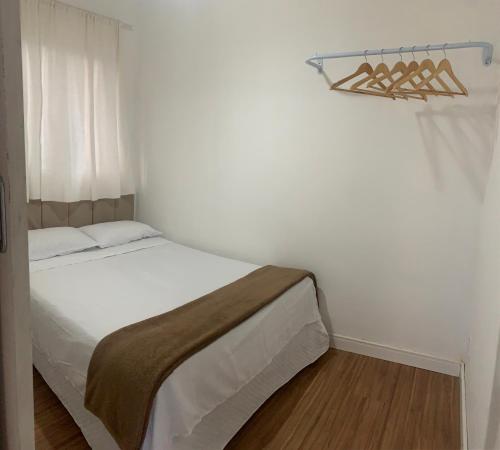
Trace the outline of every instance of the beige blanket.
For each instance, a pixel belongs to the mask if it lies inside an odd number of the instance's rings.
[[[265,266],[228,285],[172,311],[123,328],[104,338],[95,349],[89,366],[85,400],[85,406],[101,420],[122,450],[139,450],[143,442],[153,401],[159,388],[166,378],[184,361],[256,313],[306,277],[316,280],[312,273],[302,270]]]

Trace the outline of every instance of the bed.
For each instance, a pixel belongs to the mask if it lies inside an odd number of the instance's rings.
[[[169,311],[226,285],[254,271],[258,266],[202,252],[170,241],[162,237],[152,237],[104,249],[94,249],[30,263],[34,365],[73,417],[91,447],[100,450],[111,450],[119,448],[98,419],[83,407],[88,366],[94,349],[103,338],[119,328]],[[329,339],[319,314],[313,281],[309,278],[303,280],[253,316],[185,361],[164,381],[156,395],[142,450],[222,449],[258,408],[278,389],[305,367],[320,357],[329,348]],[[114,205],[113,212],[131,210]]]

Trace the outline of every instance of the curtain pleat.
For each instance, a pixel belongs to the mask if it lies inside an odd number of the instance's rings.
[[[120,26],[118,22],[68,7],[58,2],[49,0],[22,0],[22,38],[28,195],[30,199],[40,199],[44,201],[72,202],[105,198],[117,198],[123,195],[133,193],[133,179],[124,148],[120,127],[119,107],[119,82],[120,78],[119,57]]]

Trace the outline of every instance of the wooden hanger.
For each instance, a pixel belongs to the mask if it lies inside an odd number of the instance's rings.
[[[435,71],[430,74],[427,78],[417,85],[417,89],[421,89],[424,85],[436,79],[441,83],[439,84],[446,86],[448,91],[454,95],[461,95],[468,96],[468,92],[464,85],[460,81],[453,72],[451,64],[449,60],[445,57],[439,64]],[[459,90],[458,92],[451,90],[438,75],[445,72]]]
[[[384,90],[379,92],[360,89],[353,89],[354,85],[347,89],[342,87],[346,83],[359,77],[359,76],[364,74],[368,76],[362,79],[361,84],[365,83],[368,80],[372,79],[371,75],[382,69],[378,65],[374,72],[372,65],[368,63],[368,59],[365,62],[358,67],[358,70],[352,74],[338,81],[331,85],[330,90],[335,91],[349,92],[357,94],[374,95],[378,97],[395,98],[392,94],[388,95],[385,92],[385,85],[381,84]],[[387,72],[389,70],[386,65]],[[365,60],[366,58],[366,51],[365,53]]]
[[[390,88],[398,81],[414,72],[419,68],[419,64],[415,61],[411,61],[406,67],[406,71],[402,72],[400,77],[392,84],[388,87],[387,91],[393,93],[397,92],[406,93],[410,98],[422,100],[427,102],[427,95],[420,92],[416,92],[416,88],[417,84],[411,77],[409,82],[413,89],[413,90],[407,89],[409,90],[401,89],[395,90],[394,88]],[[428,85],[432,88],[432,85]]]
[[[365,80],[367,83],[366,88],[370,90],[373,89],[384,93],[389,96],[397,98],[402,98],[408,100],[408,95],[391,92],[388,92],[387,88],[394,82],[394,75],[398,73],[403,70],[406,70],[406,65],[401,62],[395,65],[392,70],[389,70],[386,64],[382,63],[382,64],[376,67],[381,70],[373,72],[371,80],[367,79]],[[354,84],[351,89],[359,89],[361,85]],[[387,81],[389,84],[386,84]]]
[[[429,92],[436,92],[433,86],[430,82],[424,82],[427,90],[417,89],[418,81],[413,80],[416,76],[421,81],[425,81],[424,70],[435,71],[434,63],[430,60],[426,60],[420,65],[416,62],[414,50],[412,51],[413,59],[407,66],[404,65],[401,53],[402,46],[400,49],[400,55],[401,61],[397,63],[393,69],[394,74],[399,71],[401,75],[397,80],[388,87],[387,91],[393,93],[404,93],[410,98],[420,99],[426,101]],[[443,92],[441,93],[436,93],[433,95],[447,95],[452,96],[452,94]],[[405,83],[410,83],[411,88],[402,88]]]
[[[415,61],[413,61],[408,65],[405,64],[402,59],[396,63],[393,68],[390,72],[390,77],[387,79],[392,83],[387,87],[385,89],[386,93],[391,93],[399,98],[403,98],[407,99],[409,98],[422,100],[427,101],[426,95],[408,90],[395,91],[390,89],[396,82],[409,74],[414,71],[418,68],[418,63]],[[375,85],[375,80],[368,83],[368,87],[375,89],[381,89]],[[417,85],[411,78],[409,81],[415,89]],[[398,73],[400,77],[395,77]],[[380,81],[384,81],[384,79],[379,79]]]
[[[417,70],[419,65],[415,60],[414,52],[412,52],[414,57],[413,61],[407,65],[404,63],[401,51],[404,47],[400,47],[399,52],[400,60],[394,66],[390,73],[391,77],[390,76],[391,85],[386,89],[386,93],[390,92],[395,95],[397,95],[400,93],[405,96],[406,99],[410,98],[423,100],[427,101],[425,94],[413,93],[408,90],[404,91],[403,90],[395,91],[390,89],[397,81]],[[409,81],[413,88],[417,87],[417,83],[410,79]],[[375,89],[379,89],[374,84],[374,82],[370,82],[368,86]],[[394,79],[396,74],[400,74],[395,81]]]
[[[378,81],[383,81],[387,79],[392,79],[394,75],[398,74],[399,73],[403,74],[407,71],[407,67],[405,63],[402,61],[398,61],[389,73],[390,77],[386,77],[384,74],[381,79],[379,77]],[[375,84],[376,84],[377,80],[373,80],[368,83],[368,87],[376,87]]]
[[[348,82],[364,74],[369,75],[375,72],[371,65],[367,61],[359,66],[356,72],[338,81],[331,85],[330,90],[333,90],[345,92],[354,93],[371,95],[385,97],[389,97],[383,92],[362,92],[361,90],[357,91],[350,88],[343,88],[342,86]],[[371,79],[371,77],[364,77],[367,78]]]
[[[415,59],[408,64],[407,68],[407,72],[401,76],[399,80],[396,80],[396,82],[409,75],[412,73],[417,71],[419,67],[419,63],[417,63]],[[414,91],[416,91],[415,90],[417,86],[417,82],[415,82],[413,78],[410,78],[408,82],[410,83]],[[421,96],[423,100],[427,101],[427,95],[423,93],[418,94]],[[417,75],[421,80],[425,79],[423,75],[419,73],[416,73],[416,77]],[[426,86],[431,89],[434,87],[429,83],[427,83]],[[391,90],[391,86],[387,89]]]
[[[381,53],[382,62],[378,64],[374,71],[366,77],[359,81],[355,83],[351,86],[350,91],[359,93],[363,94],[372,95],[382,96],[394,99],[396,99],[395,95],[386,91],[387,87],[381,80],[387,79],[393,81],[388,67],[384,62],[384,51],[382,48]],[[379,89],[379,92],[373,89],[372,90],[368,84],[363,90],[362,86],[368,83],[371,83],[373,80],[373,85],[378,85]],[[408,98],[403,96],[400,98]],[[366,60],[366,53],[365,58]]]
[[[454,94],[446,83],[440,78],[436,68],[432,60],[428,59],[424,59],[419,65],[417,69],[409,73],[397,81],[389,87],[390,93],[395,91],[417,93],[427,95],[438,95],[453,96]],[[430,80],[434,80],[440,84],[442,90],[435,89]],[[403,86],[407,83],[411,83],[412,88],[406,88]],[[414,80],[417,76],[420,80],[417,84]],[[424,74],[426,71],[430,73],[429,77]],[[425,85],[427,89],[423,89]]]
[[[363,94],[368,94],[370,95],[374,93],[370,87],[369,83],[373,82],[373,85],[378,85],[380,92],[375,92],[375,94],[380,95],[394,99],[397,98],[392,94],[387,94],[386,90],[387,86],[380,80],[392,80],[391,74],[387,66],[384,62],[384,49],[381,49],[380,55],[382,58],[382,62],[378,64],[374,71],[366,77],[352,85],[350,91],[357,92]],[[361,86],[366,85],[364,84],[368,84],[364,90]],[[366,51],[365,53],[365,60],[366,58]]]
[[[365,62],[365,63],[361,64],[357,70],[357,71],[350,75],[338,81],[331,85],[330,90],[334,90],[347,91],[349,90],[347,89],[340,88],[342,85],[353,79],[354,79],[363,74],[370,74],[374,71],[372,67],[369,63]]]
[[[390,76],[388,78],[384,76],[379,80],[382,81],[386,79],[392,80],[393,83],[392,77],[398,73],[405,74],[407,70],[407,66],[406,65],[403,61],[401,51],[402,47],[401,46],[399,56],[400,54],[400,61],[398,61],[390,72]],[[374,80],[368,83],[368,87],[372,88],[379,89],[379,88],[375,86],[376,80]],[[383,54],[383,49],[382,52]]]

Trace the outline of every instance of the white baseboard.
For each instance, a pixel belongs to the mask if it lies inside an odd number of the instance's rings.
[[[465,364],[462,363],[460,370],[460,396],[461,424],[461,450],[468,450],[468,430],[467,425],[466,402],[466,383]]]
[[[335,334],[331,337],[332,347],[342,350],[402,364],[458,377],[461,373],[462,362],[448,360],[429,355],[367,341]]]

